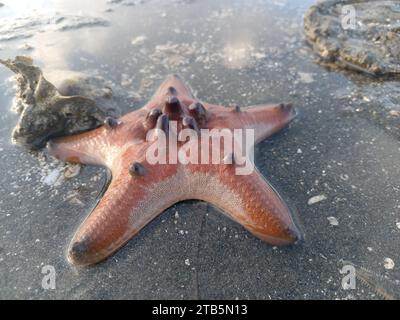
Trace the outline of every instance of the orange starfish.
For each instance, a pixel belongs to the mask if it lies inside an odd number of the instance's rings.
[[[145,106],[118,119],[107,118],[103,126],[91,131],[71,136],[56,139],[50,142],[48,147],[51,154],[64,161],[69,162],[105,166],[111,170],[112,180],[107,190],[97,206],[82,224],[72,239],[68,252],[68,260],[75,265],[89,265],[105,259],[121,247],[153,219],[173,204],[188,199],[196,199],[209,202],[221,209],[230,217],[242,225],[257,237],[273,245],[282,245],[294,242],[300,238],[300,233],[294,222],[289,209],[274,190],[256,170],[247,175],[235,175],[236,162],[234,153],[230,155],[231,160],[216,164],[175,163],[151,164],[146,157],[146,153],[157,138],[156,134],[150,142],[146,137],[149,130],[156,128],[160,132],[169,132],[169,120],[177,120],[177,130],[181,131],[185,128],[194,129],[201,136],[203,129],[254,129],[254,142],[257,143],[285,127],[295,117],[295,109],[290,105],[266,105],[244,108],[230,108],[199,102],[179,77],[173,75],[162,84],[152,99]],[[178,142],[178,150],[191,141]],[[217,148],[215,142],[210,148]]]

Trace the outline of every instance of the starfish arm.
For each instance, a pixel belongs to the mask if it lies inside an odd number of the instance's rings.
[[[68,162],[85,164],[96,165],[106,165],[107,160],[106,137],[107,133],[103,126],[99,128],[79,134],[64,137],[51,140],[48,144],[47,148],[50,154],[63,161]]]
[[[191,189],[191,197],[208,202],[223,210],[230,218],[242,225],[255,236],[273,245],[283,245],[295,242],[297,240],[301,239],[301,233],[294,221],[291,212],[278,194],[256,169],[250,175],[236,175],[234,165],[220,165],[215,167],[208,165],[201,165],[198,167],[190,167],[193,186]]]
[[[290,104],[266,105],[252,106],[238,109],[234,108],[229,108],[213,105],[205,104],[211,114],[210,119],[207,125],[210,128],[252,129],[255,129],[255,144],[279,131],[286,127],[296,115],[295,108]]]
[[[180,199],[178,193],[170,192],[175,188],[178,181],[176,177],[176,165],[144,165],[145,174],[141,176],[131,176],[128,172],[129,168],[124,165],[120,168],[114,169],[113,178],[111,183],[103,197],[96,207],[81,225],[71,241],[68,253],[68,260],[75,265],[90,265],[101,261],[111,255],[133,237],[153,219]]]
[[[115,127],[111,128],[104,125],[96,129],[79,134],[59,138],[51,140],[48,144],[48,150],[52,155],[61,160],[67,162],[79,163],[93,165],[101,165],[106,166],[111,169],[114,161],[120,153],[132,145],[140,144],[146,139],[146,133],[142,123],[147,113],[146,111],[140,109],[132,112],[120,118],[119,120],[113,119]]]

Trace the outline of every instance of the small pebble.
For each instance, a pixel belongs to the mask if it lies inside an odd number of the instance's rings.
[[[338,226],[339,224],[338,220],[334,217],[332,216],[327,218],[330,224],[330,225],[334,226]]]
[[[82,167],[78,164],[71,164],[67,166],[64,172],[64,177],[68,179],[77,176],[80,172],[80,168]]]
[[[318,195],[313,197],[308,200],[308,205],[312,205],[319,202],[326,200],[328,198],[324,195]]]
[[[370,102],[371,101],[369,97],[364,96],[363,99],[365,102]]]
[[[147,38],[145,37],[147,36],[142,35],[140,36],[139,36],[131,40],[131,44],[134,45],[140,45],[144,43]]]
[[[390,110],[389,113],[390,115],[396,117],[400,116],[400,111],[396,110]]]
[[[299,79],[300,81],[304,83],[310,83],[314,82],[314,79],[312,74],[311,73],[299,72],[298,71]]]
[[[58,180],[60,176],[61,172],[59,168],[52,170],[47,176],[42,179],[43,183],[50,186],[55,185]]]
[[[395,265],[394,261],[390,258],[385,258],[384,261],[384,265],[385,269],[389,270],[393,269]]]

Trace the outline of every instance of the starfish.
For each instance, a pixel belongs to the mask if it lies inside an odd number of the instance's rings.
[[[237,164],[233,153],[229,155],[232,161],[225,161],[216,164],[176,163],[151,163],[147,160],[146,153],[157,138],[157,134],[151,139],[146,139],[150,130],[166,133],[170,131],[169,120],[176,120],[178,132],[186,128],[194,129],[201,136],[203,129],[254,129],[254,145],[284,128],[296,115],[295,108],[290,104],[264,105],[244,108],[236,107],[231,108],[202,102],[195,98],[190,89],[179,77],[174,75],[163,82],[151,100],[143,107],[127,114],[118,119],[106,118],[103,125],[96,129],[75,135],[55,139],[49,142],[48,151],[57,158],[66,162],[106,166],[111,172],[112,178],[107,190],[95,208],[87,217],[73,237],[68,250],[68,261],[75,265],[89,265],[102,261],[124,245],[152,220],[169,207],[178,202],[190,199],[202,200],[214,205],[257,237],[273,245],[285,245],[295,242],[302,237],[287,206],[273,188],[256,169],[246,175],[235,175]],[[195,140],[190,140],[178,143],[178,149]],[[215,142],[210,149],[217,147]]]

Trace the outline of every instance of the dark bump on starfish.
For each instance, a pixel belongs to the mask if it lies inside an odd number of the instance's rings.
[[[131,176],[141,176],[145,175],[145,169],[142,164],[138,163],[139,162],[134,162],[129,168],[129,172]]]
[[[170,86],[170,87],[167,88],[167,94],[174,96],[177,95],[177,91],[175,87]]]
[[[280,106],[279,107],[281,110],[288,111],[292,109],[293,109],[293,105],[292,103],[288,103],[286,104],[282,103],[278,105]]]
[[[163,111],[163,113],[174,115],[178,115],[182,113],[182,107],[178,98],[174,96],[169,96],[167,97],[166,97],[164,106]]]
[[[182,121],[182,123],[184,128],[189,128],[196,131],[197,132],[199,132],[199,128],[197,123],[195,119],[193,117],[189,116],[185,116]]]
[[[70,259],[74,261],[78,261],[82,260],[87,253],[88,249],[88,245],[87,241],[83,240],[79,240],[79,241],[74,242],[71,246],[69,250],[69,259]]]
[[[190,105],[188,109],[189,109],[189,113],[192,117],[198,121],[200,125],[204,125],[205,123],[208,119],[208,115],[206,110],[203,105],[199,102],[195,102]]]
[[[165,132],[168,132],[169,128],[169,119],[168,115],[164,114],[162,114],[162,115],[158,117],[156,125],[156,129],[159,129]]]
[[[231,105],[233,106],[229,106],[231,107],[233,112],[240,112],[241,110],[240,106],[238,105]]]
[[[152,129],[156,126],[158,118],[162,115],[162,111],[160,109],[156,108],[155,108],[148,113],[145,120],[144,125],[146,129]]]
[[[106,117],[104,120],[104,124],[107,129],[113,129],[117,127],[119,125],[119,121],[116,119],[112,117]]]
[[[297,229],[286,227],[282,230],[290,239],[291,237],[294,241],[294,244],[297,245],[301,244],[304,240],[304,235],[302,231],[302,230],[295,228]]]
[[[288,103],[286,104],[282,103],[278,105],[279,109],[283,112],[290,114],[290,118],[293,119],[298,115],[296,114],[298,114],[296,109],[292,103]]]

